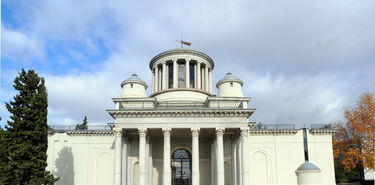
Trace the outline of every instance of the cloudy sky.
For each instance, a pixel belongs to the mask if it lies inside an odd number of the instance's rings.
[[[196,0],[186,1],[177,0],[163,1],[102,1],[84,0],[44,1],[2,0],[1,5],[1,94],[0,115],[3,119],[0,125],[4,125],[9,115],[4,106],[5,102],[9,102],[16,93],[12,87],[12,82],[21,68],[33,69],[46,79],[49,99],[48,124],[78,124],[86,114],[90,124],[105,124],[113,121],[105,110],[114,107],[111,98],[120,96],[121,92],[120,83],[135,72],[150,85],[151,73],[147,65],[152,57],[165,50],[180,47],[175,41],[183,31],[185,40],[192,42],[190,49],[199,50],[212,57],[216,64],[213,73],[213,84],[230,72],[244,81],[244,94],[253,98],[249,105],[257,109],[250,121],[259,121],[270,124],[291,124],[305,125],[316,123],[329,123],[342,121],[344,108],[354,104],[360,95],[365,92],[375,93],[375,0],[316,0],[312,1],[296,0],[239,0],[227,1],[223,0],[207,1]]]

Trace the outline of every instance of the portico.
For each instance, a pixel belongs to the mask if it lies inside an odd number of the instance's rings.
[[[224,128],[197,128],[183,129],[179,128],[175,129],[171,128],[150,129],[144,128],[137,128],[139,144],[138,158],[139,164],[138,171],[132,173],[138,173],[138,179],[139,185],[150,185],[151,181],[147,181],[147,177],[146,168],[149,164],[144,163],[147,161],[146,148],[146,137],[157,139],[162,134],[163,145],[162,172],[162,185],[171,185],[178,175],[172,173],[173,165],[171,163],[173,152],[179,149],[187,149],[191,156],[191,160],[187,168],[180,170],[190,170],[190,177],[185,177],[190,184],[195,185],[200,185],[200,164],[199,145],[200,131],[203,129],[205,141],[210,141],[210,146],[215,143],[215,151],[209,156],[213,156],[213,159],[208,159],[216,161],[214,165],[209,165],[215,169],[210,169],[212,176],[216,177],[215,181],[217,185],[224,185],[225,180],[224,177],[224,136],[226,129]],[[121,179],[121,173],[123,161],[122,160],[127,158],[126,154],[121,156],[121,152],[126,145],[120,137],[126,137],[127,129],[115,128],[115,132],[117,133],[115,143],[115,172],[114,181],[116,185],[125,184],[126,179]],[[248,127],[235,129],[228,129],[227,138],[234,139],[234,142],[240,142],[242,146],[247,145]],[[191,145],[180,145],[180,147],[171,148],[171,136],[174,131],[178,132],[175,138],[179,138],[178,134],[183,136],[184,139],[190,129]],[[242,174],[243,180],[243,185],[248,177],[247,167],[243,165],[242,168],[236,168],[234,173],[238,173]],[[237,150],[240,153],[241,157],[236,160],[248,161],[248,155],[247,150],[243,150],[244,146],[241,151]],[[130,133],[135,131],[134,129],[130,129]],[[147,162],[152,165],[152,161]],[[153,158],[153,160],[158,160],[157,158]],[[151,149],[159,149],[154,147]],[[154,153],[152,150],[150,153]],[[235,152],[234,155],[238,155]]]

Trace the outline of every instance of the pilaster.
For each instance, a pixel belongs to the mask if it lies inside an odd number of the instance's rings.
[[[121,173],[122,157],[121,152],[122,154],[122,138],[123,130],[120,128],[114,128],[113,133],[114,131],[115,141],[115,151],[114,168],[114,185],[121,185]]]

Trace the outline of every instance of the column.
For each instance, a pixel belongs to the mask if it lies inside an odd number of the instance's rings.
[[[205,68],[205,72],[204,70],[205,74],[204,77],[205,75],[205,90],[208,91],[209,91],[209,87],[208,72],[208,67],[206,64]]]
[[[241,154],[242,150],[241,149],[241,142],[240,138],[242,137],[239,137],[237,141],[237,183],[238,185],[242,185],[242,168],[243,164],[240,162],[242,162],[241,157],[242,159]]]
[[[145,185],[149,185],[148,180],[149,182],[149,169],[148,171],[149,167],[149,136],[146,136],[146,140],[145,155]]]
[[[166,66],[166,62],[164,61],[162,65],[162,88],[163,90],[166,89],[166,75],[167,77],[166,73],[167,75]]]
[[[217,185],[224,185],[224,158],[223,141],[223,137],[225,129],[223,128],[216,128],[217,144],[217,165],[216,163],[217,169],[217,174],[216,172],[217,178]]]
[[[231,172],[232,172],[231,176],[231,180],[233,185],[237,185],[237,177],[236,172],[237,166],[236,162],[237,163],[236,159],[237,159],[236,153],[237,151],[237,146],[236,141],[237,137],[232,135],[231,140],[231,150],[232,148],[231,155]]]
[[[114,185],[121,185],[121,174],[122,156],[121,157],[122,149],[122,129],[120,128],[116,128],[112,131],[114,131],[115,139],[115,150],[114,167]]]
[[[157,65],[154,69],[155,71],[155,82],[154,89],[155,87],[154,92],[156,92],[158,91],[159,75],[159,70]]]
[[[199,71],[201,74],[201,89],[204,90],[205,88],[204,81],[205,83],[204,77],[205,79],[204,72],[204,68],[202,65],[202,67]]]
[[[150,135],[149,134],[148,143],[148,184],[151,185],[152,185],[152,180],[153,164],[152,149],[152,139]]]
[[[197,88],[197,63],[195,63],[194,66],[194,88]]]
[[[121,180],[122,184],[126,184],[127,182],[127,175],[128,169],[127,171],[128,161],[128,157],[127,153],[128,149],[128,139],[124,137],[122,137],[122,164],[121,171],[122,175]],[[125,132],[122,133],[125,135]]]
[[[197,88],[200,89],[202,88],[201,83],[201,64],[198,60],[197,65]]]
[[[138,128],[139,138],[139,157],[138,161],[139,163],[139,169],[138,173],[139,177],[139,185],[146,185],[146,176],[145,171],[146,173],[145,164],[145,155],[146,141],[147,129],[145,128]]]
[[[163,128],[162,131],[163,131],[164,139],[164,143],[163,160],[163,185],[171,185],[171,171],[170,146],[170,142],[171,128]]]
[[[169,71],[169,66],[170,65],[166,64],[166,77],[165,86],[167,90],[169,87],[168,88],[169,84],[169,74],[170,76]]]
[[[215,159],[216,161],[215,156],[216,156],[215,151],[216,151],[215,144],[215,140],[213,137],[213,141],[211,145],[211,185],[215,185],[216,184],[215,181],[216,177],[215,179],[215,173],[216,175],[215,171],[216,167],[215,169]]]
[[[208,73],[209,74],[208,78],[209,84],[209,92],[212,93],[212,69],[210,69]]]
[[[248,161],[249,163],[248,156],[248,132],[249,130],[246,126],[245,128],[241,128],[241,138],[242,162],[242,184],[245,185],[249,184],[249,173],[248,168],[249,166]]]
[[[191,129],[192,137],[192,185],[199,185],[200,183],[200,179],[199,162],[199,135],[200,129],[198,128],[193,128]]]
[[[158,77],[159,75],[158,81],[159,79],[158,86],[158,90],[162,90],[162,81],[163,77],[162,74],[162,70],[163,69],[159,68],[159,72]],[[161,65],[160,67],[162,67]]]
[[[185,83],[186,81],[185,87],[188,88],[190,87],[190,60],[188,59],[186,59],[185,68],[186,69],[185,72],[186,72],[185,77]]]
[[[178,66],[177,59],[173,60],[173,88],[178,88]]]
[[[152,89],[151,90],[153,94],[155,91],[155,72],[153,68],[152,70]]]

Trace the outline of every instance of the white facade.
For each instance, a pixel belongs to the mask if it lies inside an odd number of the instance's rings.
[[[213,60],[201,52],[183,49],[177,49],[164,52],[154,57],[149,64],[152,74],[152,94],[146,98],[145,91],[148,85],[134,75],[122,83],[123,92],[119,99],[114,97],[115,109],[107,110],[114,119],[114,123],[110,124],[113,129],[105,131],[73,131],[51,133],[49,137],[48,160],[48,169],[62,179],[56,184],[85,184],[146,185],[237,185],[260,184],[295,184],[302,182],[309,184],[310,172],[305,169],[297,173],[297,169],[305,162],[304,151],[304,139],[302,130],[260,130],[251,128],[253,125],[247,121],[255,110],[247,106],[251,98],[244,97],[242,91],[243,82],[229,74],[217,83],[218,95],[214,97],[212,89],[211,73],[214,67]],[[322,184],[335,184],[332,145],[331,130],[313,130],[307,131],[308,151],[308,159],[321,169],[316,176]]]

